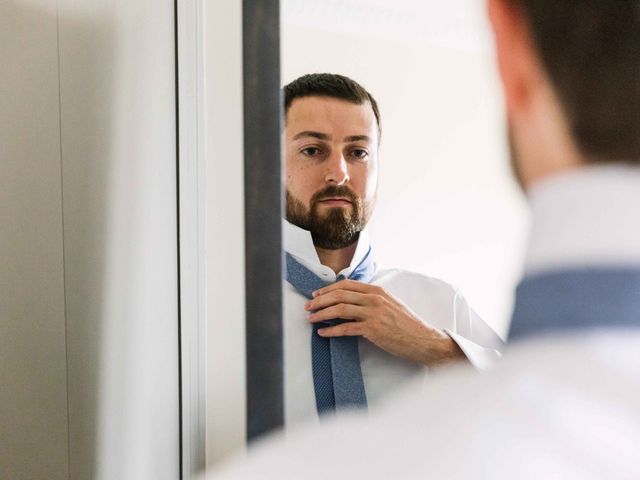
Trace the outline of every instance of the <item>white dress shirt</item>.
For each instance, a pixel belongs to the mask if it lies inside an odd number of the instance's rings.
[[[358,415],[332,422],[323,428],[288,431],[253,451],[249,463],[240,458],[212,478],[223,480],[246,479],[348,479],[361,478],[369,480],[441,478],[452,479],[560,479],[564,480],[635,479],[640,471],[640,332],[636,329],[554,337],[545,336],[518,343],[508,349],[503,360],[486,375],[478,376],[458,366],[448,374],[437,375],[429,384],[416,383],[378,410],[378,416],[368,418]],[[533,218],[525,271],[530,274],[583,266],[639,266],[640,258],[640,168],[611,166],[584,168],[541,181],[529,192]]]
[[[569,269],[577,266],[608,267],[640,265],[640,168],[622,165],[609,165],[580,168],[539,181],[527,192],[532,215],[532,224],[525,264],[525,274],[533,274],[550,270]]]
[[[482,370],[492,365],[500,357],[497,349],[501,344],[500,339],[469,306],[463,296],[447,283],[421,274],[395,269],[376,269],[371,284],[380,285],[411,308],[420,318],[433,327],[445,330],[456,342],[473,365]],[[284,282],[284,368],[285,390],[285,423],[290,425],[303,421],[318,421],[312,373],[311,338],[312,329],[303,306],[309,300],[295,290],[291,284]],[[387,353],[365,339],[359,338],[359,348],[363,378],[369,407],[374,408],[379,400],[399,388],[402,384],[415,377],[428,374],[427,368]],[[336,282],[337,275],[332,269],[321,264],[309,232],[284,221],[284,249],[316,275],[329,283]],[[338,273],[347,277],[366,255],[370,246],[366,230],[361,233],[351,265]]]
[[[249,460],[239,457],[209,478],[220,480],[325,480],[387,480],[426,479],[557,480],[637,479],[640,466],[640,332],[589,335],[578,339],[558,339],[520,343],[487,375],[479,376],[459,367],[446,374],[436,375],[429,384],[416,384],[380,408],[376,416],[344,416],[323,426],[282,433],[250,452]]]

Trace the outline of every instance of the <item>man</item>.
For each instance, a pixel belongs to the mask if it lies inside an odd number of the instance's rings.
[[[311,74],[297,79],[284,87],[285,105],[286,219],[284,233],[288,277],[285,286],[285,378],[286,420],[289,424],[318,417],[317,413],[371,405],[409,379],[428,371],[428,367],[466,358],[479,369],[486,368],[499,356],[495,348],[502,343],[492,330],[474,313],[460,294],[448,284],[419,274],[397,270],[376,269],[366,229],[367,223],[373,211],[377,187],[380,114],[376,101],[362,86],[347,77],[331,74]]]
[[[532,340],[514,345],[491,376],[473,378],[464,372],[431,383],[422,395],[415,389],[402,400],[388,405],[385,412],[368,423],[361,418],[291,436],[288,442],[258,451],[252,462],[228,471],[226,478],[250,478],[258,471],[261,478],[498,478],[636,478],[640,467],[640,248],[640,58],[640,1],[634,0],[488,0],[510,128],[515,170],[531,201],[533,221],[524,279],[518,288],[511,338]],[[547,334],[561,332],[565,335],[554,338]]]

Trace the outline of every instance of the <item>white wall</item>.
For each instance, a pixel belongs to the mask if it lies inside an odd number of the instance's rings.
[[[4,66],[1,71],[2,125],[1,191],[8,196],[1,203],[3,229],[0,246],[9,268],[0,270],[2,321],[1,326],[3,386],[0,422],[10,421],[0,431],[0,470],[1,479],[177,478],[179,473],[176,164],[173,2],[108,0],[15,1],[2,3],[0,41]]]
[[[141,1],[67,0],[60,3],[60,68],[68,344],[71,472],[74,478],[89,478],[92,468],[97,478],[175,478],[178,474],[178,387],[176,165],[173,1]]]
[[[61,182],[60,138],[58,98],[57,36],[55,2],[49,0],[21,2],[3,0],[0,5],[0,143],[0,479],[68,479],[67,392]]]
[[[244,449],[246,436],[245,288],[244,239],[244,171],[242,61],[242,0],[219,0],[205,3],[203,19],[203,129],[204,157],[206,165],[206,218],[207,338],[207,466],[210,467],[230,455]]]
[[[528,216],[522,197],[511,178],[508,166],[501,95],[494,65],[490,33],[484,16],[483,3],[476,0],[457,0],[449,2],[399,0],[395,2],[355,0],[337,0],[321,3],[304,0],[287,0],[283,8],[282,67],[284,84],[305,73],[326,71],[348,75],[360,82],[373,94],[380,104],[383,128],[378,202],[371,224],[372,241],[378,261],[387,266],[409,269],[447,280],[460,288],[476,310],[502,334],[506,332],[512,304],[512,290],[520,271],[520,260]]]

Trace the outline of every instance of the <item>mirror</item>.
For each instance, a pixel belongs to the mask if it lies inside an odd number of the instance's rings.
[[[321,411],[338,409],[333,372],[351,372],[342,379],[347,385],[359,385],[345,403],[352,406],[365,398],[369,410],[410,380],[426,374],[437,364],[466,359],[478,368],[487,368],[499,348],[513,300],[506,294],[517,280],[522,239],[527,222],[523,200],[511,177],[503,134],[502,101],[482,5],[474,0],[451,2],[347,0],[333,2],[287,1],[265,16],[278,2],[246,2],[256,9],[212,5],[204,21],[206,49],[204,89],[204,167],[206,171],[207,261],[205,272],[207,287],[207,459],[216,462],[243,446],[254,430],[251,423],[257,417],[268,429],[282,419],[285,426],[319,421],[317,385],[329,385],[330,396]],[[335,281],[341,273],[390,295],[385,300],[404,316],[404,338],[416,343],[393,347],[399,331],[370,340],[360,331],[354,356],[353,342],[341,353],[357,362],[348,368],[333,367],[332,342],[324,337],[325,367],[331,363],[331,378],[314,375],[314,342],[320,338],[305,309],[312,290]],[[282,182],[301,206],[303,218],[315,193],[325,194],[325,211],[352,212],[355,200],[375,199],[364,229],[346,251],[348,258],[325,251],[322,261],[310,230],[282,221],[283,258],[288,275],[295,270],[312,280],[306,286],[288,281],[256,282],[260,269],[274,273],[277,254],[268,252],[280,232],[275,203],[257,201],[266,178],[270,186]],[[370,101],[349,101],[333,98],[310,105],[304,95],[292,99],[283,118],[281,182],[272,136],[262,142],[259,135],[274,131],[276,114],[261,111],[276,98],[279,88],[308,73],[342,74],[360,84],[378,103],[380,123]],[[282,284],[282,335],[257,336],[252,326],[266,327],[281,320],[254,305],[279,299]],[[254,246],[271,259],[267,264],[251,259],[251,268],[241,268]],[[326,174],[343,176],[332,180],[337,189],[327,194]],[[321,168],[326,156],[336,163],[326,172]],[[327,125],[329,116],[351,119]],[[280,20],[279,29],[270,30],[274,18]],[[269,55],[261,49],[279,44]],[[297,156],[309,162],[287,162]],[[345,183],[344,173],[354,178]]]
[[[311,304],[321,317],[339,311],[351,316],[360,330],[332,329],[345,341],[353,334],[360,335],[359,363],[344,381],[362,384],[370,408],[408,380],[452,359],[425,340],[430,334],[408,320],[400,331],[384,330],[383,317],[388,313],[418,319],[445,335],[459,355],[481,369],[490,364],[506,331],[512,300],[509,295],[518,276],[523,236],[527,221],[523,199],[511,177],[504,135],[503,106],[494,66],[490,33],[481,2],[470,0],[447,2],[402,0],[395,2],[355,0],[329,2],[290,0],[282,3],[281,48],[282,85],[292,85],[285,92],[285,123],[283,143],[287,214],[293,224],[285,223],[283,239],[289,278],[293,269],[302,277],[312,275],[330,284],[374,259],[374,274],[358,278],[384,288],[392,307],[362,313],[377,290],[340,288]],[[307,318],[305,284],[288,279],[284,286],[284,356],[285,420],[288,425],[317,418],[320,400],[327,379],[316,373],[324,367],[337,385],[335,358],[322,367],[320,357],[334,354],[336,339],[323,339],[331,345],[319,348]],[[312,219],[328,219],[331,210],[342,210],[333,233],[348,226],[358,208],[347,193],[351,190],[365,203],[371,193],[371,215],[365,233],[350,247],[322,244],[323,229],[310,227]],[[305,74],[336,73],[356,81],[376,100],[381,114],[379,123],[370,102],[336,97],[354,95],[353,85],[331,77],[312,77],[289,84]],[[315,88],[337,90],[338,95],[308,93]],[[361,393],[346,399],[346,405],[359,404]],[[337,388],[334,384],[334,408],[340,409]],[[431,331],[433,342],[443,340]],[[376,139],[378,123],[383,133]]]

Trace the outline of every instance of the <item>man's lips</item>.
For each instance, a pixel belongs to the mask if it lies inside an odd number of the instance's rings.
[[[352,202],[346,198],[340,197],[329,197],[331,198],[326,198],[319,201],[319,203],[324,204],[330,206],[350,205]]]

